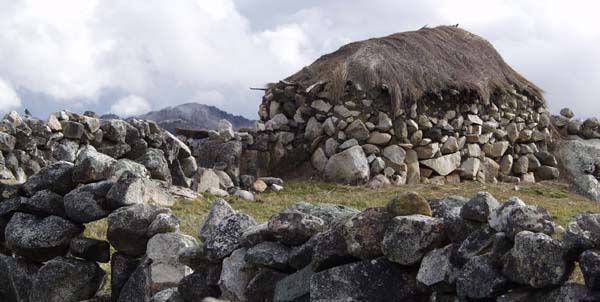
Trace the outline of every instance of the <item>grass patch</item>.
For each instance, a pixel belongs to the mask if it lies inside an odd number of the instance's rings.
[[[422,185],[373,189],[313,181],[299,180],[291,180],[286,182],[285,188],[282,192],[259,194],[255,202],[251,202],[232,197],[224,198],[237,210],[253,217],[260,222],[264,222],[272,215],[299,201],[303,201],[311,203],[333,203],[346,205],[360,209],[384,205],[397,194],[408,191],[415,191],[427,198],[441,198],[452,195],[470,197],[481,191],[488,191],[502,203],[512,196],[518,197],[528,204],[541,205],[549,211],[557,223],[565,227],[571,218],[575,215],[582,212],[600,212],[600,203],[594,202],[580,196],[570,193],[567,185],[555,182],[544,182],[519,186],[504,183],[494,184],[484,184],[473,182],[467,182],[454,185]],[[194,200],[180,200],[171,208],[181,222],[180,229],[182,233],[195,237],[198,228],[210,209],[213,196],[208,196]],[[85,235],[93,238],[106,239],[106,219],[86,225]],[[575,270],[572,280],[582,282],[581,271]],[[101,264],[102,268],[110,275],[110,264]],[[109,292],[108,285],[103,292]]]

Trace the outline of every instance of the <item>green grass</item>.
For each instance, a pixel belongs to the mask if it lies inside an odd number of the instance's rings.
[[[299,201],[318,203],[326,202],[346,205],[360,209],[384,205],[397,194],[407,191],[416,191],[426,198],[441,198],[446,196],[455,195],[470,197],[481,191],[491,192],[501,203],[513,196],[519,197],[528,204],[541,205],[549,211],[557,223],[565,227],[571,218],[576,214],[587,211],[600,212],[600,203],[594,202],[569,192],[567,185],[555,182],[545,182],[520,186],[515,191],[515,185],[502,183],[496,184],[484,184],[473,182],[467,182],[454,185],[419,185],[412,187],[405,186],[374,189],[341,185],[314,181],[298,180],[291,180],[286,182],[285,188],[282,192],[274,193],[265,193],[258,196],[256,201],[252,202],[242,200],[235,198],[225,198],[236,210],[250,215],[260,222],[264,222],[272,215]],[[215,199],[210,196],[193,200],[179,200],[171,209],[181,221],[181,232],[195,237],[197,229],[210,209],[211,201]],[[87,225],[85,235],[93,238],[106,239],[106,220],[101,220]],[[581,274],[576,272],[573,279],[581,282]],[[110,264],[102,264],[103,269],[110,273]]]

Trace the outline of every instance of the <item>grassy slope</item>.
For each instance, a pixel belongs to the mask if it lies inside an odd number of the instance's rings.
[[[556,222],[564,227],[575,214],[587,211],[600,212],[600,204],[570,193],[566,185],[559,183],[540,183],[520,186],[518,191],[514,190],[515,186],[510,184],[482,184],[474,182],[468,182],[455,185],[420,185],[413,187],[392,187],[374,190],[363,187],[354,187],[320,182],[295,180],[286,182],[284,191],[277,193],[267,193],[259,195],[256,202],[250,202],[232,198],[226,198],[234,208],[253,217],[260,222],[266,221],[271,215],[282,210],[288,206],[300,201],[304,201],[312,203],[325,202],[348,205],[360,209],[369,207],[385,205],[392,197],[401,192],[408,191],[417,191],[426,198],[440,198],[452,195],[458,195],[469,197],[480,191],[488,191],[502,203],[512,196],[517,196],[528,204],[535,204],[544,206],[553,216]],[[195,200],[180,200],[171,210],[181,219],[181,232],[195,237],[196,231],[209,209],[212,198],[208,197]],[[106,239],[106,220],[101,220],[87,225],[85,235],[95,238]],[[105,270],[110,271],[110,265],[102,264]]]

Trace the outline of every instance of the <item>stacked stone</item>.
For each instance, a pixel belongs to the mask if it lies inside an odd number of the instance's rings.
[[[552,116],[552,123],[559,133],[565,136],[573,135],[574,136],[578,136],[584,139],[595,139],[600,138],[600,123],[597,118],[593,117],[587,119],[583,121],[581,119],[575,118],[575,115],[571,109],[567,108],[563,108],[560,112],[560,115],[556,115]]]
[[[515,92],[497,97],[490,104],[474,100],[456,91],[450,91],[442,96],[425,99],[400,112],[398,116],[391,115],[391,99],[384,89],[365,91],[348,83],[342,96],[334,96],[332,84],[317,83],[307,88],[286,82],[280,82],[267,90],[259,111],[262,122],[256,128],[268,133],[269,140],[278,146],[264,148],[270,155],[271,167],[286,167],[286,165],[272,165],[279,162],[294,162],[296,167],[310,157],[313,167],[326,179],[338,182],[354,184],[370,182],[376,186],[387,184],[414,184],[420,182],[455,183],[463,180],[521,182],[556,179],[559,173],[555,157],[547,151],[552,138],[550,130],[550,118],[544,103]]]
[[[5,116],[0,125],[0,183],[7,185],[22,184],[32,175],[47,165],[60,161],[74,162],[78,154],[90,146],[99,152],[116,160],[116,169],[129,169],[133,166],[143,165],[151,177],[179,186],[190,187],[192,178],[197,170],[196,159],[191,155],[191,151],[181,140],[159,127],[155,122],[138,120],[100,119],[92,112],[81,115],[66,111],[51,114],[46,122],[29,116],[22,117],[13,111]]]
[[[178,233],[179,221],[165,205],[172,205],[174,199],[154,181],[148,178],[149,173],[143,165],[115,169],[117,161],[88,145],[78,152],[74,162],[60,161],[47,165],[29,177],[14,197],[0,200],[0,300],[9,302],[16,301],[42,301],[55,302],[81,301],[94,298],[106,282],[106,274],[97,263],[111,263],[112,301],[148,301],[153,294],[163,289],[176,286],[185,275],[191,273],[190,269],[177,261],[178,250],[197,244],[194,238]],[[88,238],[82,235],[86,224],[107,218],[107,241]],[[110,251],[111,246],[117,251],[111,258]]]
[[[339,205],[298,203],[271,217],[266,223],[258,224],[249,216],[236,212],[223,200],[215,201],[207,218],[198,232],[203,244],[181,251],[180,261],[193,268],[195,272],[181,280],[177,290],[165,291],[166,301],[200,301],[206,297],[220,297],[228,301],[527,301],[598,301],[600,297],[600,237],[600,214],[581,213],[571,221],[561,242],[551,237],[558,229],[544,207],[528,205],[514,197],[501,205],[490,193],[480,192],[470,199],[454,196],[438,200],[426,200],[416,193],[404,193],[391,200],[386,207],[369,208],[362,211]],[[580,262],[586,285],[567,283],[576,261]]]

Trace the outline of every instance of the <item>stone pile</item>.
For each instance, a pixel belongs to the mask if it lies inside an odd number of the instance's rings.
[[[148,178],[149,172],[144,166],[133,162],[128,167],[117,166],[117,160],[98,152],[90,144],[81,149],[73,162],[58,161],[41,168],[27,179],[14,197],[0,200],[0,301],[13,302],[39,301],[58,302],[81,301],[94,298],[106,283],[106,274],[97,263],[111,263],[111,277],[112,301],[148,301],[154,293],[178,284],[183,277],[192,271],[177,261],[177,255],[180,250],[197,244],[195,238],[178,233],[179,221],[166,206],[172,205],[173,198],[154,181]],[[83,236],[85,224],[107,218],[107,240],[98,240]],[[111,257],[110,250],[111,246],[117,251]]]
[[[163,301],[176,302],[200,301],[206,297],[219,297],[228,301],[512,301],[544,302],[557,301],[600,301],[600,214],[584,213],[576,215],[565,230],[555,224],[550,214],[543,207],[528,205],[514,197],[501,204],[490,193],[481,192],[469,199],[457,196],[436,200],[426,200],[417,193],[404,193],[391,200],[386,207],[370,208],[360,211],[342,205],[298,203],[271,217],[267,222],[260,224],[249,216],[235,211],[224,200],[216,200],[197,234],[203,244],[183,249],[178,259],[193,269],[193,273],[183,278],[177,287],[160,292]],[[577,260],[584,277],[585,285],[567,282]],[[557,232],[564,233],[562,241],[550,237]]]
[[[455,91],[416,103],[396,116],[392,115],[391,100],[385,89],[373,89],[366,91],[348,82],[341,97],[333,93],[333,83],[318,82],[307,88],[294,83],[282,81],[267,90],[259,111],[260,121],[254,128],[255,136],[265,136],[264,141],[271,141],[271,148],[259,143],[267,156],[259,152],[259,161],[270,160],[271,167],[282,168],[297,166],[309,159],[318,174],[331,181],[354,184],[371,182],[372,186],[411,184],[422,182],[455,183],[465,180],[488,182],[504,181],[514,183],[556,179],[559,175],[556,158],[547,150],[552,140],[550,116],[543,102],[514,91],[485,103]]]
[[[554,153],[556,154],[562,169],[566,177],[571,180],[573,186],[572,190],[576,193],[596,201],[600,201],[600,128],[600,124],[597,118],[589,118],[583,121],[575,117],[574,113],[569,108],[565,108],[560,111],[560,115],[552,116],[552,123],[557,132],[561,135],[561,139],[556,144]]]
[[[210,193],[218,196],[235,195],[250,200],[254,200],[254,193],[260,193],[269,189],[276,191],[283,189],[281,179],[265,177],[256,179],[255,174],[247,175],[240,175],[240,158],[243,142],[248,141],[249,135],[235,133],[230,123],[225,120],[220,121],[218,131],[208,131],[206,140],[190,139],[192,150],[185,142],[186,138],[182,136],[178,137],[162,129],[154,121],[140,120],[100,119],[92,111],[81,115],[67,111],[51,114],[46,122],[30,116],[22,117],[14,111],[6,115],[0,124],[0,190],[6,198],[17,191],[18,187],[42,168],[60,161],[75,163],[78,158],[82,161],[79,170],[75,172],[74,181],[81,183],[87,183],[106,178],[107,173],[117,177],[126,170],[141,176],[161,181],[163,187],[175,186],[194,189],[198,193]],[[83,152],[87,156],[80,156]]]

